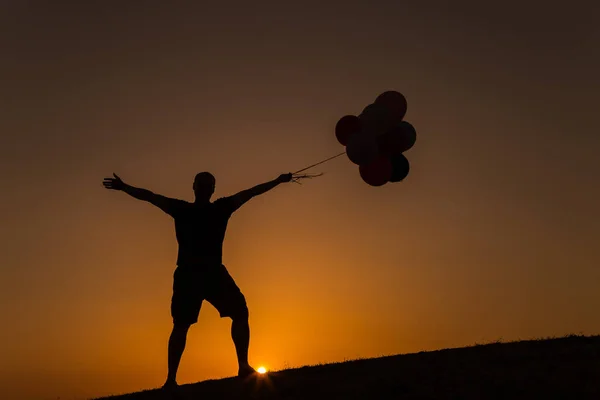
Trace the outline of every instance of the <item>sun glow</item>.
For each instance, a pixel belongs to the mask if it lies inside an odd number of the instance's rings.
[[[262,366],[258,368],[257,371],[257,372],[261,374],[265,374],[267,371],[268,370],[264,367]]]

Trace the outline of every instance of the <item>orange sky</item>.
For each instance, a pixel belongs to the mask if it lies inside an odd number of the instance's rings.
[[[191,201],[194,173],[209,169],[217,178],[216,197],[226,196],[342,151],[332,132],[337,119],[346,113],[358,113],[383,90],[400,90],[410,102],[407,118],[418,130],[417,144],[407,155],[413,167],[405,183],[374,188],[362,183],[356,167],[343,157],[315,169],[327,174],[303,185],[284,185],[242,207],[230,221],[223,261],[247,297],[251,315],[251,363],[274,368],[472,344],[478,342],[580,333],[599,334],[600,193],[599,80],[599,6],[575,1],[566,6],[504,2],[493,9],[483,2],[422,2],[412,8],[394,1],[353,3],[343,2],[226,2],[177,8],[146,1],[144,7],[82,4],[58,7],[48,2],[3,2],[1,20],[0,162],[3,173],[0,239],[0,393],[10,399],[71,399],[133,391],[162,385],[166,374],[166,343],[171,326],[169,310],[176,246],[172,220],[158,209],[102,187],[102,179],[116,171],[127,183]],[[198,324],[192,328],[180,370],[180,384],[236,374],[235,352],[229,336],[230,323],[205,302]]]

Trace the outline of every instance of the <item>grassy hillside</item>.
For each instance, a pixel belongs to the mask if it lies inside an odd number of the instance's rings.
[[[559,338],[479,345],[468,347],[352,361],[271,372],[266,376],[246,382],[241,382],[234,378],[208,381],[182,386],[181,391],[184,399],[349,399],[479,399],[563,399],[567,400],[600,399],[600,336],[569,336]],[[106,397],[102,400],[157,400],[170,398],[159,390],[149,390],[142,392],[118,396]]]

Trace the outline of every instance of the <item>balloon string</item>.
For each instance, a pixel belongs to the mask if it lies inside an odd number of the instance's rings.
[[[345,150],[344,152],[328,158],[324,160],[309,166],[299,170],[293,173],[294,174],[296,174],[304,171],[331,160],[341,156],[342,155],[346,154]]]

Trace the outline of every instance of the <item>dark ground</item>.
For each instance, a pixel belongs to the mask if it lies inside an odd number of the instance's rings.
[[[247,382],[240,382],[235,378],[207,381],[181,386],[182,398],[187,400],[220,399],[398,399],[410,400],[441,399],[512,399],[561,399],[570,400],[589,399],[600,400],[600,336],[570,336],[561,338],[478,345],[469,347],[359,360],[273,372]],[[131,394],[101,398],[105,400],[166,400],[171,398],[158,389]]]

